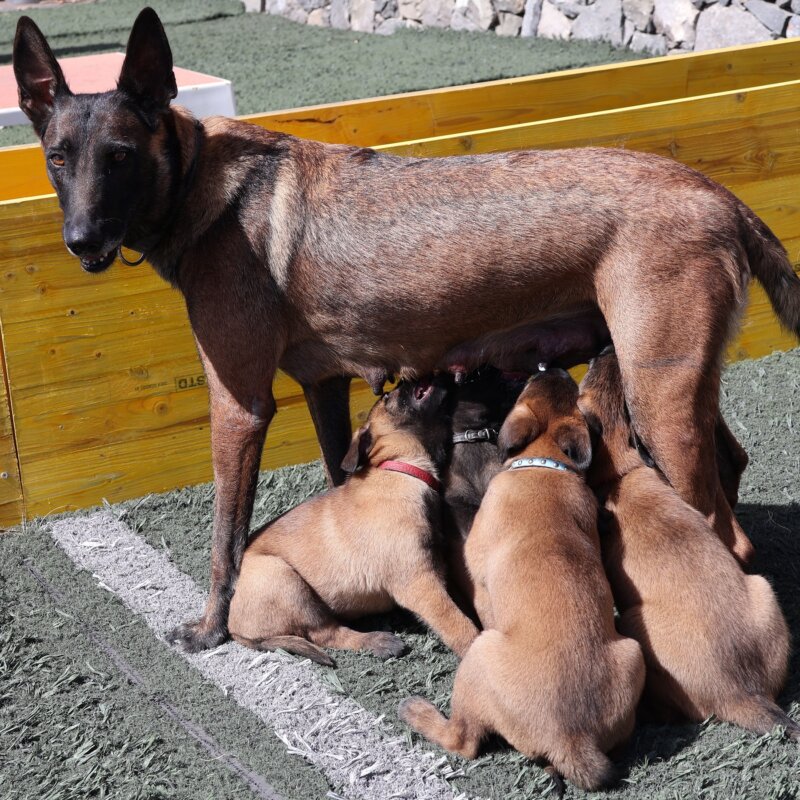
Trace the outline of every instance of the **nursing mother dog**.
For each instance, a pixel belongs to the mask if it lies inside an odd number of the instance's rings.
[[[636,432],[678,494],[712,521],[717,532],[741,560],[751,551],[719,485],[713,447],[722,351],[734,328],[752,276],[762,283],[783,325],[800,334],[800,283],[775,235],[734,195],[697,172],[668,159],[617,149],[528,151],[436,159],[399,158],[367,149],[306,141],[221,117],[198,122],[184,109],[169,106],[177,91],[168,41],[155,11],[144,9],[133,25],[117,89],[101,94],[72,94],[44,36],[29,18],[19,19],[13,54],[20,101],[42,142],[49,176],[64,212],[64,241],[86,272],[99,273],[111,266],[121,245],[143,253],[159,274],[182,292],[209,386],[213,462],[216,485],[210,595],[201,620],[182,625],[173,636],[194,651],[225,640],[229,603],[247,537],[261,450],[276,407],[271,384],[279,367],[299,381],[306,393],[331,483],[342,482],[341,462],[350,442],[348,377],[380,371],[411,377],[432,371],[454,347],[502,331],[516,347],[537,324],[568,323],[573,334],[602,314],[618,353],[626,398]]]

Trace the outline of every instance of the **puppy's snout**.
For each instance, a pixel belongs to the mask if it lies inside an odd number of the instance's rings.
[[[64,231],[65,244],[74,255],[79,257],[99,254],[103,248],[105,237],[100,226],[82,222],[70,222],[65,224]]]

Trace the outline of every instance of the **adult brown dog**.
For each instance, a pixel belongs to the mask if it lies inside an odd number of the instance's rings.
[[[400,158],[354,147],[323,145],[217,117],[198,123],[186,111],[168,106],[176,91],[170,48],[155,11],[144,9],[133,26],[117,90],[97,95],[72,95],[45,39],[30,18],[19,18],[13,58],[21,102],[43,144],[49,175],[64,211],[64,241],[89,273],[109,268],[120,244],[144,253],[157,272],[183,293],[209,388],[213,463],[216,486],[210,596],[202,619],[175,632],[191,650],[224,640],[229,602],[248,534],[257,470],[268,425],[276,410],[271,383],[279,366],[303,384],[330,478],[335,484],[344,478],[339,465],[350,441],[347,376],[367,374],[425,375],[464,341],[481,348],[484,336],[504,330],[512,341],[531,340],[530,325],[570,322],[571,331],[595,324],[600,310],[618,352],[635,429],[681,497],[707,515],[744,557],[748,547],[718,486],[713,444],[721,353],[734,328],[752,274],[762,282],[781,321],[800,333],[800,285],[779,242],[763,223],[731,193],[695,171],[667,159],[618,149],[518,152],[439,159]],[[495,335],[490,349],[504,350]]]
[[[625,415],[621,376],[614,353],[595,358],[581,385],[580,406],[596,435],[595,454],[588,481],[604,496],[608,518],[603,538],[604,561],[621,617],[618,629],[641,643],[647,665],[645,697],[650,709],[661,716],[681,715],[699,721],[712,715],[762,734],[781,724],[793,738],[800,738],[800,727],[773,702],[786,677],[789,643],[787,626],[769,583],[761,576],[745,575],[703,516],[683,501],[655,470],[646,466],[630,443],[630,427]]]
[[[369,650],[382,658],[400,654],[403,642],[391,634],[379,632],[361,633],[346,626],[342,621],[387,611],[399,604],[420,616],[459,655],[463,655],[478,633],[474,624],[458,609],[445,590],[444,563],[436,547],[441,521],[442,496],[436,484],[446,457],[449,421],[440,409],[447,392],[442,381],[402,384],[375,404],[365,425],[356,434],[342,466],[353,474],[343,485],[301,504],[255,534],[245,551],[227,625],[234,640],[265,651],[279,647],[323,663],[333,663],[320,647]],[[404,466],[422,477],[396,471]]]
[[[450,721],[424,698],[410,698],[401,704],[400,717],[433,742],[473,759],[484,736],[495,731],[529,758],[546,758],[558,772],[583,789],[595,789],[612,781],[615,771],[606,753],[630,736],[644,680],[644,664],[638,643],[615,632],[611,591],[603,571],[597,528],[597,501],[581,475],[592,459],[589,431],[577,407],[578,387],[567,374],[557,369],[531,379],[500,431],[500,445],[505,454],[516,454],[491,482],[467,540],[467,563],[476,587],[476,608],[485,629],[470,648],[456,674]]]

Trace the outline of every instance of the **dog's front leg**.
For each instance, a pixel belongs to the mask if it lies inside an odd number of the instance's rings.
[[[218,645],[228,637],[227,621],[230,603],[248,536],[260,461],[268,426],[276,410],[271,388],[274,371],[267,375],[259,372],[258,391],[237,386],[234,391],[222,382],[200,349],[209,385],[212,456],[215,485],[215,497],[211,557],[211,587],[202,619],[178,626],[169,636],[170,641],[179,642],[189,651],[194,652]]]
[[[351,377],[334,377],[316,384],[304,385],[303,389],[321,448],[323,461],[329,485],[336,486],[344,482],[346,476],[340,465],[348,449],[352,434],[350,415],[349,393]]]

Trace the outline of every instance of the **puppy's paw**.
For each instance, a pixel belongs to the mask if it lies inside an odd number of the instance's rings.
[[[434,715],[439,716],[439,712],[435,708],[429,701],[422,697],[418,696],[412,696],[402,701],[398,707],[398,715],[400,720],[416,730],[419,730],[420,725],[433,711]]]
[[[404,642],[397,636],[388,632],[374,632],[369,635],[368,649],[376,656],[381,659],[387,659],[400,656],[406,649]]]
[[[173,644],[178,644],[187,652],[195,653],[218,646],[227,640],[228,636],[227,631],[223,628],[206,626],[204,618],[197,621],[183,623],[172,630],[167,636],[167,641]]]

